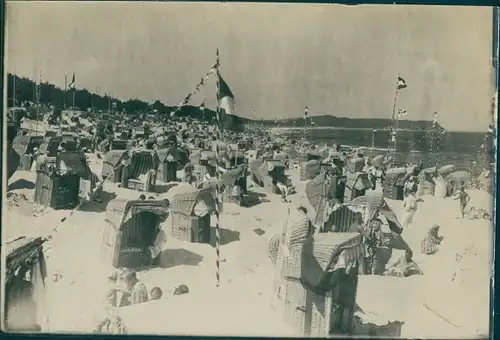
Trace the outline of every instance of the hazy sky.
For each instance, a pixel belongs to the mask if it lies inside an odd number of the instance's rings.
[[[475,7],[357,6],[287,4],[141,3],[37,2],[32,1],[7,3],[7,45],[8,70],[31,78],[36,68],[42,71],[42,79],[63,87],[65,73],[70,77],[75,70],[77,88],[86,88],[93,91],[99,86],[102,94],[109,92],[120,99],[137,98],[148,100],[160,99],[169,105],[178,105],[214,63],[216,47],[220,49],[222,74],[235,96],[237,114],[251,118],[255,108],[257,117],[300,117],[308,104],[310,115],[328,114],[351,117],[391,117],[397,72],[407,81],[408,88],[401,92],[398,106],[408,111],[407,119],[431,119],[434,111],[440,112],[441,123],[448,129],[485,131],[490,122],[494,79],[491,65],[492,35],[492,9]],[[215,79],[211,79],[200,93],[193,97],[191,104],[198,105],[206,96],[206,106],[215,108]]]

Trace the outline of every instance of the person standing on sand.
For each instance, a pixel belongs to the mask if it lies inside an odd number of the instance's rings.
[[[465,214],[465,209],[468,204],[470,200],[470,197],[466,190],[465,185],[465,184],[463,181],[459,184],[461,184],[458,197],[459,195],[460,210],[462,219],[464,218]]]
[[[108,307],[119,307],[121,303],[118,302],[119,298],[121,298],[120,289],[118,286],[118,280],[120,275],[119,275],[118,271],[113,271],[108,277],[108,282],[109,288],[106,294],[105,299],[105,306]]]
[[[183,181],[191,184],[193,179],[193,175],[194,167],[190,160],[189,159],[183,169],[184,171],[184,177]]]
[[[125,290],[129,292],[128,296],[129,300],[127,304],[137,304],[149,301],[148,295],[148,291],[144,283],[138,279],[137,280],[136,272],[132,270],[127,270],[122,274],[123,281],[125,285]]]
[[[405,229],[410,227],[411,224],[413,220],[414,215],[417,209],[417,200],[416,200],[414,188],[411,189],[413,190],[409,190],[405,199],[403,205],[405,209],[405,212],[402,224]]]
[[[368,234],[364,241],[365,245],[366,253],[365,259],[366,267],[366,273],[368,274],[375,275],[378,266],[379,258],[378,248],[382,246],[383,236],[381,228],[382,222],[380,219],[376,218],[371,221],[370,225],[370,229]]]

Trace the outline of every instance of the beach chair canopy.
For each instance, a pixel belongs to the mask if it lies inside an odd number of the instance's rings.
[[[375,155],[371,160],[371,162],[372,166],[377,167],[379,167],[383,165],[385,157],[384,155]]]
[[[17,153],[22,154],[30,154],[34,153],[34,148],[40,146],[44,140],[44,136],[22,135],[17,135],[14,139],[12,147]]]
[[[352,173],[347,174],[346,187],[352,190],[352,189],[359,190],[367,190],[371,188],[373,184],[371,182],[368,177],[368,174],[364,172],[360,172],[352,174]]]
[[[446,175],[450,173],[455,171],[456,170],[456,166],[452,164],[448,164],[450,165],[445,165],[441,167],[438,169],[438,173],[443,174],[446,178]]]
[[[259,168],[261,167],[263,163],[262,159],[258,158],[254,159],[252,159],[249,163],[249,167],[251,172],[253,173],[257,173],[259,172]]]
[[[168,190],[165,197],[170,203],[170,209],[171,213],[179,213],[188,216],[193,215],[202,217],[215,211],[216,205],[215,197],[211,187],[199,189],[188,183],[180,183],[180,184]]]
[[[337,270],[349,268],[353,266],[361,259],[363,255],[362,236],[358,233],[318,233],[304,241],[304,245],[301,251],[292,251],[292,256],[286,259],[287,263],[287,276],[291,278],[299,279],[311,288],[326,292],[330,288],[325,285],[328,274]]]
[[[267,168],[268,172],[270,172],[274,170],[276,168],[284,168],[285,166],[283,162],[279,160],[274,159],[272,160],[267,160],[266,163]]]
[[[160,162],[158,155],[155,150],[143,149],[133,149],[131,153],[130,163],[131,167],[129,170],[129,178],[139,178],[140,175],[144,175],[150,170],[157,170],[159,166]]]
[[[169,213],[169,202],[166,200],[130,200],[119,198],[110,201],[106,208],[105,220],[109,223],[117,230],[122,231],[127,220],[142,212],[149,212],[154,214],[160,216],[162,220],[167,218]],[[130,233],[137,235],[140,233],[140,230],[129,230]],[[141,224],[136,223],[134,228],[141,228]]]
[[[14,277],[18,269],[22,266],[26,266],[30,268],[38,262],[40,264],[42,277],[44,280],[47,275],[43,253],[43,245],[45,241],[40,237],[33,238],[23,236],[10,241],[6,242],[5,246],[5,253],[6,259],[4,272],[5,272],[6,287]]]
[[[237,158],[241,159],[245,158],[245,154],[244,150],[240,150],[241,149],[237,150],[231,150],[228,152],[228,156],[230,159],[234,159]]]
[[[36,161],[36,170],[48,172],[53,171],[59,175],[75,174],[85,180],[90,180],[92,177],[92,172],[89,166],[88,166],[85,154],[81,152],[65,152],[60,154],[56,157],[50,157],[46,155],[39,155]]]
[[[8,179],[10,179],[17,169],[20,163],[20,156],[16,151],[11,148],[10,147],[7,151],[7,171]]]
[[[327,189],[325,184],[326,180],[326,175],[323,173],[321,173],[306,184],[305,192],[308,199],[312,207],[317,211],[320,204],[321,199],[325,199],[327,194],[326,189]]]
[[[241,180],[245,174],[245,169],[243,166],[239,166],[232,169],[230,169],[226,171],[220,175],[220,184],[229,187],[233,187],[237,181]]]
[[[46,154],[53,154],[57,153],[57,150],[59,146],[62,141],[62,136],[51,136],[49,137],[45,137],[39,148],[39,151]]]
[[[470,175],[468,172],[459,170],[460,171],[455,171],[451,173],[446,177],[446,181],[449,182],[456,182],[458,183],[463,181],[464,182],[468,182],[470,179]]]
[[[388,222],[389,226],[391,230],[396,232],[401,233],[402,229],[402,226],[393,210],[390,207],[385,199],[380,192],[368,191],[364,196],[360,196],[349,202],[344,204],[350,206],[361,207],[366,209],[366,215],[367,221],[369,221],[376,217],[377,214],[381,214]]]

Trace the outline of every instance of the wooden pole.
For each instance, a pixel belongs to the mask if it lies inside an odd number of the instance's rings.
[[[65,79],[64,96],[64,109],[68,108],[67,107],[67,102],[66,104],[67,98],[67,74],[65,74]]]
[[[399,92],[399,87],[398,83],[400,77],[399,72],[397,76],[396,88],[393,106],[391,124],[389,141],[388,146],[388,155],[391,155],[391,151],[394,147],[394,139],[393,135],[395,130],[394,127],[395,120],[396,116],[396,108]]]
[[[219,207],[222,207],[222,201],[220,200],[219,187],[218,189],[219,181],[219,172],[216,168],[216,174],[217,182],[215,192],[217,207],[215,212],[216,218],[216,270],[216,286],[219,287],[220,285],[220,214]],[[220,141],[222,130],[222,123],[220,119],[220,74],[219,65],[220,61],[219,56],[219,51],[217,48],[216,53],[216,74],[217,78],[216,85],[216,91],[217,105],[216,112],[218,123],[217,140]],[[216,146],[217,163],[218,161],[218,154]]]

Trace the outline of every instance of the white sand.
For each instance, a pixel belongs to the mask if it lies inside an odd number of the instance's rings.
[[[164,299],[139,306],[126,307],[122,312],[131,333],[168,334],[283,336],[290,335],[291,329],[271,307],[271,293],[274,274],[267,253],[267,241],[285,221],[287,209],[301,203],[309,207],[311,218],[313,214],[304,195],[304,183],[299,182],[297,170],[291,174],[298,193],[290,197],[294,203],[284,204],[277,195],[268,195],[265,202],[251,208],[244,208],[226,203],[220,226],[233,232],[222,232],[222,238],[236,238],[231,242],[221,246],[221,287],[215,288],[215,249],[209,245],[182,242],[169,237],[165,248],[168,255],[168,268],[159,268],[137,273],[149,289],[158,285],[164,292]],[[363,313],[357,312],[365,320],[381,326],[391,320],[404,322],[401,331],[402,337],[477,337],[481,334],[488,334],[489,322],[489,286],[492,252],[492,226],[490,221],[457,219],[459,213],[458,202],[450,199],[438,200],[431,197],[424,197],[411,228],[402,235],[414,251],[414,257],[426,275],[404,279],[366,276],[360,277],[357,302]],[[104,224],[104,212],[78,211],[59,227],[45,246],[49,273],[48,288],[50,332],[90,332],[97,317],[102,316],[102,303],[106,286],[106,276],[110,268],[103,266],[100,259],[101,231]],[[48,235],[61,218],[69,215],[68,211],[49,211],[45,216],[31,217],[35,205],[23,202],[5,209],[4,241],[22,235]],[[427,257],[420,254],[420,242],[432,223],[439,223],[444,241],[438,253]],[[472,191],[473,204],[478,207],[491,207],[492,197],[484,193]],[[106,183],[105,191],[135,199],[141,194]],[[180,284],[186,284],[191,291],[183,296],[172,296],[173,288]],[[34,173],[18,171],[9,182],[22,178],[34,183]],[[33,199],[33,189],[18,189],[9,195],[25,194],[28,199]],[[92,159],[91,166],[96,173],[100,173],[101,163]],[[402,211],[402,202],[390,202],[399,215]],[[264,230],[265,234],[259,237],[254,231],[255,227]],[[460,262],[456,260],[456,253],[465,254]],[[426,306],[450,321],[445,321],[430,310]],[[402,253],[394,253],[393,260]]]

